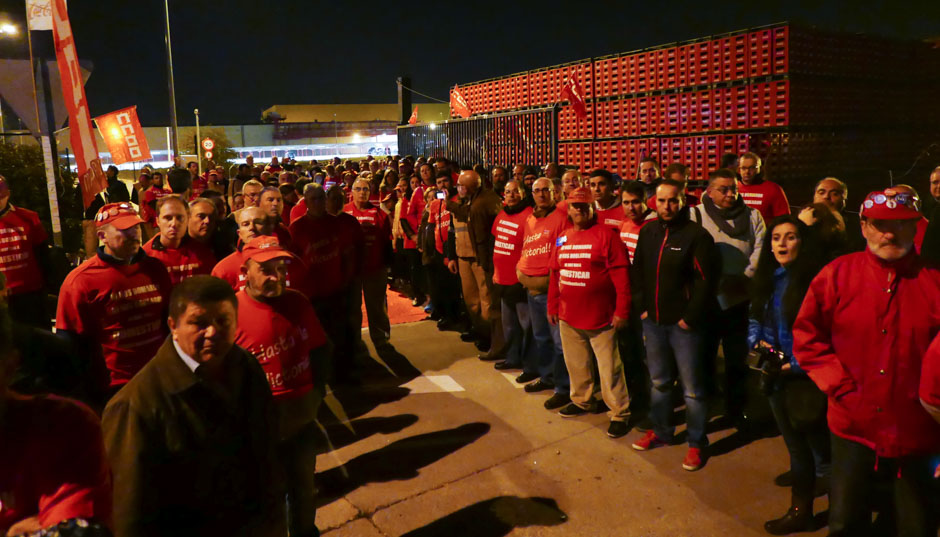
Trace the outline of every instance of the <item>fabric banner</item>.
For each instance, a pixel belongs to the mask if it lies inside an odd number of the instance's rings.
[[[466,100],[460,91],[458,86],[455,86],[450,95],[450,105],[452,112],[464,118],[470,117],[471,111]]]
[[[52,0],[25,0],[29,31],[44,31],[52,30],[53,26],[52,17]]]
[[[136,105],[94,118],[99,132],[107,143],[113,163],[117,165],[136,161],[152,159],[149,146],[141,126],[136,111]]]
[[[585,101],[583,95],[583,91],[577,79],[573,77],[568,77],[565,82],[561,92],[559,100],[568,100],[578,118],[584,119],[587,115]]]
[[[69,113],[70,141],[75,158],[85,209],[91,204],[97,194],[107,187],[107,179],[101,167],[94,133],[82,79],[73,35],[71,31],[68,15],[64,0],[52,0],[53,30],[56,56],[61,80],[65,103]]]
[[[418,119],[418,106],[416,105],[407,123],[413,125],[417,123]]]

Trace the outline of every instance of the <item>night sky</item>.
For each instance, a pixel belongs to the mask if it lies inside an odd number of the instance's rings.
[[[423,0],[369,3],[345,1],[324,3],[309,1],[169,0],[179,124],[193,124],[192,109],[198,107],[203,124],[259,124],[262,110],[274,104],[311,104],[396,102],[395,77],[410,74],[415,90],[446,100],[449,86],[560,63],[789,20],[827,28],[917,39],[940,35],[940,2],[832,2],[824,7],[815,1],[758,1],[746,5],[696,1],[662,2],[438,2]],[[169,120],[165,62],[163,0],[71,0],[69,10],[80,59],[93,62],[94,69],[86,90],[93,116],[136,104],[143,125],[167,125]],[[0,0],[0,14],[13,19],[23,19],[23,0]],[[25,48],[0,42],[0,57],[25,53]]]

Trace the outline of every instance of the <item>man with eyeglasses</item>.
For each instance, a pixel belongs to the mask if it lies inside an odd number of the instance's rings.
[[[543,405],[550,410],[558,409],[570,403],[570,381],[563,354],[560,332],[557,324],[550,324],[548,320],[548,291],[550,283],[550,274],[556,238],[571,225],[565,212],[556,210],[553,183],[550,178],[540,177],[532,184],[532,193],[535,206],[532,214],[527,217],[523,230],[522,250],[516,268],[516,276],[528,292],[528,307],[534,342],[534,352],[525,354],[524,360],[528,359],[531,363],[524,363],[524,371],[515,381],[519,383],[534,381],[524,387],[527,393],[535,393],[545,390],[553,390],[553,394]]]
[[[725,368],[722,389],[726,404],[726,415],[732,418],[740,428],[744,426],[743,413],[746,396],[747,367],[746,362],[750,280],[755,273],[765,233],[765,224],[760,212],[747,206],[739,195],[739,185],[733,170],[719,169],[710,174],[708,188],[700,206],[691,209],[692,220],[698,222],[712,237],[715,243],[720,266],[717,294],[717,306],[707,322],[705,348],[705,374],[713,378],[717,375],[715,366],[719,344],[723,351]]]
[[[386,295],[387,283],[387,276],[392,257],[392,240],[391,227],[387,214],[379,207],[370,202],[371,187],[368,180],[358,179],[352,183],[352,201],[345,206],[344,212],[355,217],[359,222],[365,237],[360,279],[363,299],[365,304],[370,337],[376,346],[388,345],[390,337],[390,325]]]
[[[933,379],[923,378],[924,355],[940,328],[940,317],[935,313],[940,297],[940,272],[921,258],[913,248],[918,219],[922,218],[913,195],[890,188],[869,193],[861,205],[861,231],[867,241],[867,251],[848,254],[831,262],[813,279],[793,327],[793,352],[800,366],[828,397],[828,422],[832,435],[832,472],[830,486],[829,536],[836,537],[872,534],[872,501],[878,480],[891,480],[897,535],[935,535],[938,512],[931,506],[935,497],[935,465],[929,460],[940,452],[940,426],[920,403],[917,391]]]

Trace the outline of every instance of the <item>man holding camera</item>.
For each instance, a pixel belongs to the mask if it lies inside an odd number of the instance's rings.
[[[832,435],[832,467],[829,526],[829,536],[869,535],[872,523],[872,498],[878,473],[892,480],[894,509],[898,535],[931,535],[936,529],[936,512],[929,509],[935,466],[930,468],[930,456],[940,452],[940,427],[918,400],[924,355],[940,327],[936,306],[940,298],[940,271],[927,266],[914,249],[915,226],[921,216],[918,197],[892,189],[869,193],[861,207],[861,230],[867,242],[867,250],[842,256],[825,267],[812,281],[793,328],[795,358],[819,388],[828,395],[828,420]]]

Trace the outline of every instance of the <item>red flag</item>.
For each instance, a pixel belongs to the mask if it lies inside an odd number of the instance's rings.
[[[65,101],[69,114],[70,140],[75,157],[84,205],[87,209],[98,193],[107,188],[107,179],[101,167],[86,97],[81,77],[75,44],[64,0],[52,0],[52,15],[56,57]]]
[[[450,105],[452,112],[464,118],[470,117],[471,111],[464,96],[460,92],[459,88],[456,84],[450,96]]]
[[[95,118],[100,133],[108,145],[112,160],[115,164],[152,159],[148,142],[143,132],[136,113],[136,105]]]
[[[413,125],[417,123],[418,119],[418,105],[416,105],[407,123]]]
[[[560,100],[568,100],[575,113],[579,118],[584,119],[587,115],[586,107],[582,89],[577,79],[572,77],[566,79],[560,95]]]

